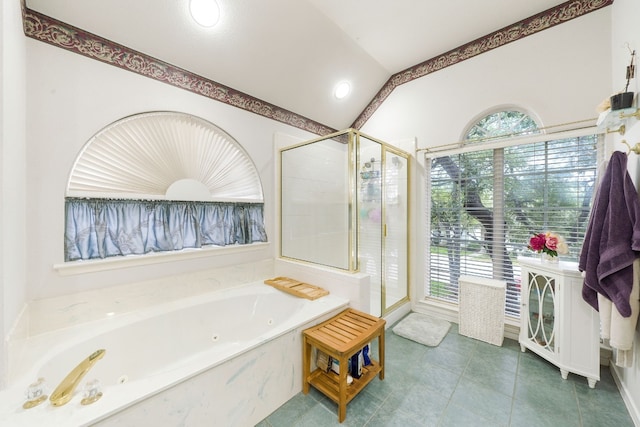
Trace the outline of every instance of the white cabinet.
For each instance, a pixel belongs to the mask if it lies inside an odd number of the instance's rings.
[[[560,368],[562,378],[566,379],[569,372],[586,377],[591,388],[595,387],[596,382],[600,379],[599,368],[599,314],[582,299],[581,293],[583,280],[576,263],[563,262],[557,263],[548,263],[532,258],[519,258],[521,269],[521,320],[519,342],[523,352],[528,349]]]

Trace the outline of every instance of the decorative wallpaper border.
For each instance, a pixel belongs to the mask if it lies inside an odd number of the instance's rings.
[[[172,85],[226,104],[320,135],[330,134],[337,130],[249,95],[147,55],[27,8],[23,2],[23,27],[26,36],[99,61]]]
[[[234,89],[106,39],[27,8],[22,0],[24,32],[26,36],[64,49],[192,92],[212,99],[321,136],[337,131],[327,126]],[[508,26],[393,75],[389,79],[350,127],[360,129],[391,93],[398,86],[504,45],[594,11],[612,4],[614,0],[571,0]]]
[[[476,56],[515,41],[568,21],[612,4],[614,0],[571,0],[496,31],[428,60],[392,75],[352,125],[353,128],[360,129],[380,106],[396,87]]]

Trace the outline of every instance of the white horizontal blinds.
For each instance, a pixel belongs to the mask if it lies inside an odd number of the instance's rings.
[[[430,265],[425,292],[430,297],[457,303],[458,291],[457,277],[462,274],[507,280],[506,314],[517,316],[519,312],[521,278],[516,256],[531,253],[526,249],[530,235],[535,232],[553,231],[564,237],[571,251],[562,259],[577,260],[583,239],[596,177],[597,136],[591,135],[558,140],[538,142],[493,150],[484,150],[433,159],[431,163],[431,211],[430,224],[431,234],[429,254]]]
[[[507,214],[511,219],[509,229],[509,238],[513,243],[513,251],[532,254],[526,249],[526,244],[533,233],[552,231],[562,236],[568,243],[570,253],[559,258],[576,261],[578,259],[585,233],[591,202],[596,180],[597,150],[597,135],[586,136],[505,148],[505,157],[517,159],[523,156],[528,160],[524,163],[515,159],[511,163],[517,166],[510,170],[505,170],[505,180],[511,187],[510,198],[505,205]]]
[[[493,277],[493,266],[489,242],[493,237],[493,167],[493,152],[489,150],[475,152],[433,159],[431,165],[431,227],[430,269],[427,295],[440,299],[458,303],[458,276],[463,275],[473,275],[485,277]]]

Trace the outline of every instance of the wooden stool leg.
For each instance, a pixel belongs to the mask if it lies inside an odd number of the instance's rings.
[[[348,362],[348,358],[344,357],[339,357],[339,388],[338,419],[341,424],[346,417],[347,381]]]
[[[311,344],[307,340],[305,336],[303,339],[303,394],[308,394],[309,390],[309,385],[308,378],[310,374],[311,350]]]
[[[381,368],[379,375],[379,379],[382,380],[384,379],[385,365],[385,335],[384,337],[385,332],[383,326],[382,330],[378,336],[378,345],[379,361]]]

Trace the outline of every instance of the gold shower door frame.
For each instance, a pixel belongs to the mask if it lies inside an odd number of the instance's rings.
[[[335,140],[348,145],[348,222],[348,268],[328,265],[331,267],[349,271],[370,274],[372,282],[372,294],[379,290],[381,303],[371,305],[371,314],[383,316],[409,300],[409,285],[410,281],[409,252],[410,162],[409,154],[384,142],[353,129],[347,129],[280,150],[282,160],[282,152],[328,140]],[[372,157],[363,154],[367,144],[371,147],[378,145],[380,155],[377,182],[380,186],[378,190],[380,195],[378,211],[373,211],[374,207],[366,201],[362,190],[370,183],[365,180],[367,170],[362,168]],[[404,221],[387,221],[400,202],[404,210]],[[404,194],[398,194],[398,184],[397,175],[394,185],[393,168],[405,170],[401,184],[404,189]],[[367,248],[367,237],[377,240],[375,247],[378,253],[363,253]],[[302,260],[283,254],[282,245],[283,219],[281,214],[280,256],[306,262],[315,263],[311,260]],[[373,219],[379,219],[379,227],[371,233],[372,228],[362,229]],[[399,294],[389,299],[388,294],[392,289]],[[393,246],[392,241],[400,242],[401,247]],[[390,188],[396,184],[394,196]],[[282,191],[281,187],[281,203],[283,203]],[[368,216],[373,212],[376,217]],[[392,197],[394,205],[390,205]],[[400,229],[396,227],[400,222]],[[317,263],[324,266],[328,264]]]

